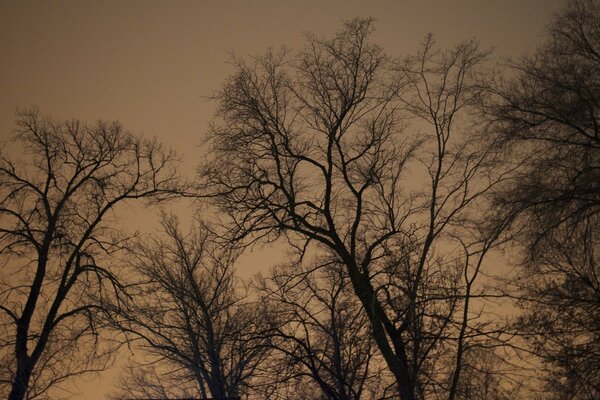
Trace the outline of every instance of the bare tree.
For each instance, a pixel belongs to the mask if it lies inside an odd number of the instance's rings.
[[[167,370],[180,372],[181,383],[194,382],[196,394],[204,398],[211,397],[216,399],[240,396],[248,391],[255,369],[268,353],[259,334],[262,329],[259,307],[244,299],[247,295],[234,275],[234,263],[239,253],[236,249],[222,247],[215,241],[215,237],[206,226],[199,222],[194,225],[188,236],[182,233],[178,221],[174,216],[163,215],[164,235],[141,240],[133,251],[135,269],[140,281],[128,289],[129,299],[113,306],[113,324],[134,339],[140,339],[142,348]],[[159,387],[166,387],[164,383],[156,382]]]
[[[523,390],[524,386],[522,372],[521,368],[498,354],[491,348],[474,346],[464,353],[463,370],[463,378],[458,382],[456,398],[467,400],[504,400],[532,398],[526,390]]]
[[[115,228],[113,210],[121,203],[132,200],[165,198],[179,188],[174,166],[174,155],[156,142],[141,139],[124,130],[118,122],[99,122],[90,126],[77,120],[57,121],[40,115],[35,108],[18,113],[17,130],[11,153],[22,152],[22,160],[8,158],[5,150],[0,159],[0,255],[2,259],[2,279],[0,283],[0,320],[2,332],[0,347],[2,361],[0,391],[11,400],[45,397],[49,388],[73,375],[103,369],[111,359],[112,346],[108,340],[100,343],[97,316],[103,310],[96,300],[111,292],[117,296],[122,288],[115,270],[108,263],[108,256],[119,249],[123,238]]]
[[[486,207],[486,195],[505,177],[495,164],[494,144],[478,148],[471,133],[479,128],[475,120],[469,117],[469,110],[477,101],[481,88],[474,84],[479,66],[487,56],[471,41],[445,52],[436,51],[430,36],[416,56],[394,63],[368,39],[373,29],[371,20],[356,19],[346,23],[343,30],[329,40],[308,36],[306,48],[296,54],[270,52],[249,62],[235,60],[236,71],[216,96],[220,105],[211,136],[211,159],[201,167],[201,189],[228,218],[234,240],[274,240],[283,234],[301,256],[309,248],[333,253],[345,267],[353,288],[370,321],[373,338],[395,380],[400,399],[423,398],[436,352],[455,324],[450,322],[458,309],[447,303],[448,293],[436,300],[435,293],[425,291],[425,280],[450,280],[455,271],[452,251],[459,237],[468,245],[470,232],[460,227]],[[407,267],[405,277],[385,273],[384,268],[403,268],[396,261]],[[429,301],[431,311],[441,304],[446,310],[428,314],[422,312],[423,301]],[[415,119],[413,134],[405,127],[407,115]],[[392,277],[401,285],[386,281],[385,276]]]
[[[184,370],[180,368],[165,368],[165,364],[155,360],[148,362],[142,362],[130,360],[123,370],[119,378],[114,392],[108,397],[115,400],[134,399],[190,399],[197,398],[198,394],[197,384],[193,378],[190,380],[189,374]]]
[[[600,102],[600,3],[592,0],[571,1],[555,18],[549,28],[550,39],[537,51],[512,63],[513,79],[494,83],[492,100],[487,109],[493,119],[492,127],[496,135],[506,143],[512,159],[525,164],[500,201],[500,205],[519,210],[520,216],[514,227],[524,248],[523,269],[518,286],[525,313],[517,326],[523,333],[529,334],[535,350],[544,357],[550,372],[551,383],[564,398],[597,398],[600,394],[600,269],[600,132],[599,124]]]
[[[375,347],[370,335],[367,316],[351,291],[349,279],[343,266],[335,262],[310,267],[291,265],[277,267],[268,278],[262,278],[258,281],[259,295],[271,317],[271,328],[265,332],[269,337],[270,345],[274,350],[268,360],[270,381],[297,388],[313,386],[320,394],[312,397],[333,400],[371,398],[384,392],[381,387],[383,382],[380,362],[375,355]],[[303,394],[296,389],[295,398],[302,398]],[[293,398],[288,395],[281,398]]]

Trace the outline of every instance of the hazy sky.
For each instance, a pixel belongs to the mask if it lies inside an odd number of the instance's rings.
[[[85,120],[118,119],[129,129],[162,139],[176,148],[193,166],[196,147],[213,112],[213,104],[203,98],[218,88],[231,69],[227,63],[229,51],[241,56],[263,52],[269,46],[286,45],[293,48],[303,43],[303,32],[312,31],[318,34],[329,34],[339,29],[341,20],[359,16],[373,16],[377,21],[375,39],[391,56],[400,56],[413,50],[428,32],[433,32],[441,44],[452,44],[467,38],[478,37],[483,46],[496,48],[496,55],[517,54],[534,46],[543,36],[543,31],[552,13],[562,2],[557,0],[403,1],[142,1],[0,1],[0,136],[7,139],[13,128],[15,108],[35,104],[44,112],[60,117],[75,117]]]
[[[214,92],[232,69],[227,63],[230,52],[240,56],[262,53],[267,47],[285,45],[293,49],[302,45],[303,32],[311,31],[319,35],[328,35],[339,29],[341,21],[357,16],[373,17],[377,20],[374,41],[383,46],[389,56],[401,56],[412,52],[428,32],[432,32],[442,46],[477,36],[483,47],[494,47],[496,56],[500,58],[533,49],[544,38],[544,30],[552,15],[565,1],[559,0],[528,0],[326,1],[81,1],[0,1],[0,141],[8,140],[13,130],[15,108],[36,105],[44,112],[60,118],[75,117],[88,121],[100,119],[120,120],[128,129],[156,137],[170,145],[183,156],[186,174],[192,172],[200,151],[198,147],[215,106],[204,98]],[[83,393],[73,398],[100,399],[110,384],[114,371],[81,386]]]

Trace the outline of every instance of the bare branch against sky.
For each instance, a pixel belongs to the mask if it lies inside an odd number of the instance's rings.
[[[415,1],[381,2],[340,1],[209,1],[201,2],[60,0],[55,2],[0,2],[0,394],[13,399],[159,397],[282,399],[596,399],[600,394],[600,258],[600,186],[600,4],[599,0]]]

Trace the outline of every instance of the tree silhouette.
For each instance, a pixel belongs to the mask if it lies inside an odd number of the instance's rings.
[[[450,280],[456,271],[453,260],[466,256],[459,249],[481,239],[470,234],[490,224],[474,222],[475,216],[491,223],[497,219],[485,214],[487,194],[506,177],[496,161],[493,145],[481,147],[474,140],[478,125],[468,112],[478,101],[481,88],[475,84],[478,68],[487,56],[471,41],[445,52],[437,51],[430,36],[416,55],[395,63],[368,39],[373,29],[371,20],[354,19],[329,40],[309,36],[306,47],[297,53],[272,51],[249,62],[234,59],[236,70],[216,96],[220,105],[210,138],[212,145],[209,160],[201,166],[200,189],[229,220],[227,224],[233,240],[268,241],[284,236],[301,257],[308,250],[331,252],[344,265],[354,291],[369,318],[373,338],[395,380],[400,399],[409,400],[426,396],[437,353],[453,337],[446,330],[456,330],[456,314],[463,305],[463,292],[438,296],[423,289],[426,278]],[[387,280],[383,278],[396,260],[406,264],[410,280]],[[411,132],[406,128],[407,116],[416,121]],[[437,313],[422,312],[425,301]],[[437,381],[449,382],[451,371]],[[448,303],[449,298],[457,299],[456,307]]]
[[[301,387],[314,387],[315,391],[321,393],[315,397],[336,400],[344,400],[374,397],[383,393],[381,386],[383,382],[380,362],[376,362],[375,347],[368,330],[368,319],[351,290],[349,279],[342,265],[335,262],[327,262],[310,268],[296,265],[285,265],[275,268],[270,276],[259,280],[258,285],[260,299],[269,311],[271,328],[265,332],[269,339],[270,347],[274,349],[268,360],[267,380],[294,388],[295,395],[290,393],[289,398],[302,398]],[[284,391],[279,387],[278,392]]]
[[[199,222],[194,225],[188,236],[182,233],[177,218],[171,215],[163,215],[164,235],[140,240],[133,250],[135,273],[139,278],[138,283],[131,283],[127,291],[129,299],[111,305],[112,324],[135,339],[141,340],[141,346],[164,371],[175,375],[183,382],[194,382],[195,396],[218,398],[238,397],[249,391],[251,380],[257,367],[264,359],[268,351],[262,336],[261,312],[257,306],[244,299],[245,295],[239,281],[234,275],[234,264],[239,252],[231,248],[222,247],[207,227]],[[167,387],[167,393],[172,394],[171,386],[177,391],[182,385],[167,385],[168,379],[164,382],[153,382],[160,387]],[[131,394],[144,388],[126,385]]]
[[[518,286],[525,311],[516,328],[528,337],[537,353],[544,357],[549,370],[550,385],[554,386],[560,398],[590,399],[600,397],[600,278],[600,130],[598,123],[600,96],[600,2],[583,0],[570,2],[555,18],[549,28],[550,38],[536,53],[513,62],[513,79],[494,83],[492,101],[487,107],[496,136],[505,142],[512,159],[525,164],[499,201],[499,206],[517,210],[520,214],[514,227],[524,251],[523,268]]]
[[[12,400],[46,397],[48,389],[72,375],[104,369],[109,362],[114,347],[109,340],[100,340],[98,314],[104,312],[98,299],[109,294],[120,296],[122,289],[116,270],[109,264],[109,256],[119,250],[125,238],[115,228],[113,211],[119,204],[132,200],[154,200],[167,198],[180,187],[174,168],[174,155],[156,142],[141,139],[124,130],[118,122],[99,122],[90,126],[77,120],[57,121],[40,115],[36,108],[18,112],[16,144],[21,146],[23,160],[13,160],[3,153],[0,160],[0,250],[3,271],[0,286],[0,320],[2,328],[0,380],[2,394]]]

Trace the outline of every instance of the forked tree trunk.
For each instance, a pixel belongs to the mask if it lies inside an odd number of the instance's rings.
[[[404,345],[399,338],[392,338],[393,342],[393,349],[390,345],[380,314],[384,312],[377,298],[369,280],[362,277],[356,267],[347,264],[351,280],[355,293],[360,300],[367,315],[370,321],[374,339],[377,346],[383,356],[385,361],[395,378],[401,400],[416,400],[414,389],[415,385],[411,378],[406,355]]]

